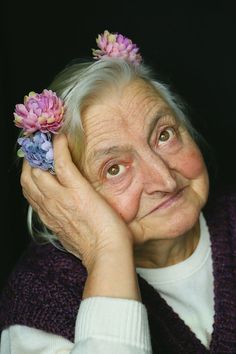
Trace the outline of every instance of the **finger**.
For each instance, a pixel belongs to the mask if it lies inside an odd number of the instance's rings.
[[[32,198],[31,194],[29,194],[26,192],[24,192],[24,195],[27,201],[34,211],[38,214],[40,213],[40,208],[37,202]]]
[[[63,188],[64,192],[64,187],[60,185],[60,184],[56,177],[46,171],[33,167],[24,159],[21,176],[21,183],[23,194],[26,198],[26,194],[32,198],[35,202],[39,204],[43,204],[48,197],[54,197],[60,193]]]
[[[55,135],[53,142],[54,152],[55,170],[57,177],[62,185],[72,188],[77,188],[84,185],[84,184],[88,184],[88,181],[84,178],[75,164],[73,163],[70,151],[69,149],[67,137],[63,134]]]
[[[31,170],[32,168],[26,159],[23,159],[22,170],[21,175],[21,179],[22,181],[22,177],[29,176],[31,175]]]
[[[56,176],[51,174],[48,172],[38,168],[32,168],[31,173],[31,178],[39,192],[38,198],[39,197],[43,198],[43,197],[47,198],[59,196],[60,194],[65,192],[65,188],[61,185]],[[28,184],[28,192],[33,186],[31,183],[29,186]],[[36,190],[34,187],[34,191],[36,192]]]
[[[24,197],[26,192],[29,193],[29,190],[33,198],[34,199],[36,200],[37,198],[41,193],[37,186],[32,177],[32,172],[33,168],[30,165],[27,160],[24,159],[22,167],[21,178],[20,176],[20,181],[22,188],[22,190]]]
[[[39,219],[44,225],[50,229],[50,225],[49,220],[51,220],[51,217],[46,209],[41,207],[38,203],[33,200],[30,195],[26,193],[26,195],[25,196],[29,204],[32,208],[33,212],[36,213],[36,214]],[[35,224],[31,214],[30,218],[28,214],[28,224],[32,232],[34,229]],[[53,232],[56,236],[55,226],[53,229]]]

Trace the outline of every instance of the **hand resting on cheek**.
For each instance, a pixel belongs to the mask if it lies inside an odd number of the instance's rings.
[[[53,175],[40,169],[32,168],[27,161],[24,161],[21,179],[23,194],[46,226],[55,233],[63,246],[70,252],[81,259],[86,268],[91,268],[97,257],[107,252],[125,247],[132,247],[132,236],[129,229],[121,218],[95,190],[83,176],[73,162],[69,151],[67,139],[64,135],[57,135],[54,139],[54,154],[56,175]]]

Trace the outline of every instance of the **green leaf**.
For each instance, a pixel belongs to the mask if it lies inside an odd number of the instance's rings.
[[[17,156],[20,157],[24,157],[24,153],[20,148],[17,152]]]

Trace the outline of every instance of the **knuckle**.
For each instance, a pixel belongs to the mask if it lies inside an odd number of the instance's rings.
[[[42,171],[38,168],[33,168],[31,173],[32,173],[33,178],[37,179],[40,178],[40,177],[42,173]]]
[[[58,174],[63,175],[66,171],[65,165],[66,166],[64,159],[61,157],[57,158],[55,161],[55,165],[57,173]]]
[[[61,171],[61,170],[63,171],[65,167],[65,162],[64,162],[62,157],[57,157],[56,161],[55,162],[57,169],[57,170]]]
[[[28,172],[27,172],[24,170],[23,170],[20,177],[20,183],[22,187],[26,187],[28,184],[29,180],[29,176]]]

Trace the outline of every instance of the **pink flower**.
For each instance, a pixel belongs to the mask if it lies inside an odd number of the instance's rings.
[[[132,41],[126,37],[120,34],[116,33],[110,33],[109,31],[105,30],[103,34],[99,34],[96,40],[99,49],[92,49],[94,59],[100,59],[110,57],[114,57],[126,59],[135,65],[139,64],[142,60],[142,56],[138,53],[139,49],[136,44],[132,43]]]
[[[14,118],[14,122],[16,126],[23,129],[25,135],[28,135],[36,131],[40,131],[44,133],[50,132],[55,134],[59,129],[63,122],[63,117],[64,109],[62,100],[53,91],[44,89],[42,93],[39,94],[34,92],[30,92],[28,96],[25,96],[24,100],[24,104],[17,104],[15,107]]]

